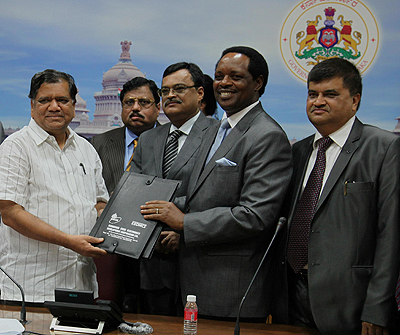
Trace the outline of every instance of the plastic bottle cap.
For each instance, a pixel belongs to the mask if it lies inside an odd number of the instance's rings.
[[[187,295],[187,301],[190,302],[196,302],[196,295]]]

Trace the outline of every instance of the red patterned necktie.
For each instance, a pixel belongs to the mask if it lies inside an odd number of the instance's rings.
[[[290,227],[288,247],[287,255],[288,261],[295,273],[298,273],[308,262],[308,241],[311,222],[313,218],[316,205],[318,201],[321,189],[326,166],[326,150],[333,142],[330,137],[324,137],[318,140],[318,148],[317,157],[315,163],[303,192],[296,208]]]

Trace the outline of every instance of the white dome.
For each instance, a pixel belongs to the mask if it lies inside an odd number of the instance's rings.
[[[80,93],[77,93],[76,96],[76,103],[75,108],[84,109],[86,109],[87,104],[85,100],[78,94]]]
[[[102,84],[104,89],[113,89],[118,88],[122,89],[123,85],[128,81],[135,77],[146,77],[136,66],[132,64],[129,51],[132,43],[127,41],[121,42],[122,48],[122,52],[118,63],[109,70],[103,74],[103,80]]]

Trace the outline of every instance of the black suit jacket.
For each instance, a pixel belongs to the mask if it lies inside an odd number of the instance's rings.
[[[124,161],[125,163],[125,138],[126,126],[124,126],[92,137],[90,141],[100,156],[103,166],[103,177],[105,181],[108,192],[111,194],[117,185],[125,170]],[[160,122],[156,121],[156,127],[160,126]]]
[[[125,168],[124,166],[125,150],[125,131],[126,127],[124,126],[92,137],[90,141],[100,156],[103,166],[103,177],[105,181],[108,192],[111,194],[122,176]]]
[[[362,320],[383,326],[389,326],[395,311],[394,294],[399,271],[400,253],[399,245],[400,211],[399,191],[400,173],[400,137],[375,127],[362,124],[357,118],[349,136],[328,178],[317,205],[315,215],[311,224],[308,256],[309,274],[308,278],[311,309],[318,329],[324,334],[360,334]],[[314,135],[294,144],[293,149],[294,172],[288,199],[289,207],[289,228],[294,210],[299,197],[312,146]],[[286,271],[286,248],[288,235],[286,230],[279,247],[277,268],[275,321],[279,323],[288,323],[288,297]]]

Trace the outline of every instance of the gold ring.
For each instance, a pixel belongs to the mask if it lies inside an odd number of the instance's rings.
[[[160,209],[156,208],[156,214],[159,214],[159,210]]]

